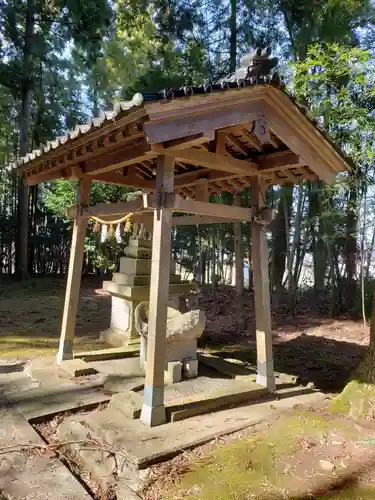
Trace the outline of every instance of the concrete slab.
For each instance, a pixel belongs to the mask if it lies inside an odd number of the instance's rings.
[[[20,372],[19,371],[12,373],[0,373],[0,392],[5,394],[18,393],[25,391],[38,387],[39,383],[35,380],[29,377],[22,371]]]
[[[27,452],[10,452],[0,456],[0,491],[5,499],[20,500],[89,500],[91,497],[81,485],[55,455],[48,453],[41,454],[36,447]],[[18,444],[29,444],[41,445],[45,444],[36,432],[14,408],[1,408],[0,413],[0,440],[2,447]]]
[[[66,360],[62,361],[59,366],[59,371],[71,377],[80,377],[94,375],[98,373],[96,369],[81,359],[77,358],[76,359]]]
[[[90,384],[80,385],[67,384],[51,385],[47,387],[42,386],[31,389],[27,391],[8,393],[7,400],[23,415],[26,420],[41,420],[47,418],[51,418],[60,412],[86,408],[91,408],[109,401],[111,395],[105,394],[103,384],[95,382]]]
[[[135,489],[142,485],[138,471],[156,462],[165,460],[185,450],[209,441],[217,437],[237,431],[259,422],[269,417],[278,411],[286,410],[296,405],[311,405],[324,398],[324,394],[307,390],[303,388],[295,388],[281,391],[276,395],[280,399],[225,410],[151,428],[144,426],[140,420],[134,420],[125,417],[123,413],[114,408],[109,407],[101,411],[96,411],[89,414],[69,417],[58,428],[59,440],[81,440],[94,439],[103,444],[98,451],[87,452],[72,445],[87,469],[98,479],[103,478],[107,481],[115,481],[114,470],[118,473],[120,479],[125,480],[128,485]],[[105,443],[111,450],[113,455],[103,459],[102,449]],[[121,470],[115,468],[118,463],[122,464]]]
[[[240,376],[249,376],[253,373],[244,365],[230,362],[217,356],[211,354],[205,353],[199,353],[198,356],[199,362],[207,366],[228,377],[235,379]]]
[[[254,383],[235,382],[231,381],[232,383],[220,388],[205,392],[199,392],[186,396],[182,397],[178,391],[170,391],[165,399],[165,408],[168,421],[174,422],[180,420],[222,409],[228,406],[266,397],[270,395],[267,389]],[[137,419],[140,418],[143,402],[143,393],[130,391],[116,394],[111,398],[110,406],[123,412],[127,418]],[[170,397],[176,392],[180,397],[174,400]]]

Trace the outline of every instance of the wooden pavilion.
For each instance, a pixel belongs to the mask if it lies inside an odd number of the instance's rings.
[[[153,426],[165,422],[164,393],[164,369],[168,282],[172,225],[245,221],[252,221],[252,251],[255,294],[257,346],[257,382],[271,390],[275,388],[273,364],[268,265],[267,236],[261,225],[270,217],[265,205],[265,191],[268,185],[318,180],[332,183],[337,173],[348,168],[345,160],[320,130],[279,86],[248,81],[169,91],[166,96],[136,94],[131,101],[118,103],[114,108],[26,156],[19,167],[27,186],[58,178],[79,180],[76,205],[67,212],[75,218],[57,363],[73,358],[73,343],[87,223],[90,215],[105,218],[133,213],[153,216],[153,232],[149,332],[144,401],[141,419],[146,425]],[[146,193],[135,201],[89,206],[90,187],[93,180],[136,188]],[[210,194],[224,191],[239,192],[250,186],[250,208],[211,203],[207,200]],[[191,215],[173,217],[173,211]]]

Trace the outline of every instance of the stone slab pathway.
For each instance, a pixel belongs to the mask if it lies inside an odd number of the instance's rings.
[[[37,447],[31,448],[29,452],[11,452],[4,448],[18,444],[29,444],[44,445],[43,441],[37,433],[16,409],[5,405],[6,401],[2,398],[0,402],[2,406],[0,410],[0,492],[6,499],[13,500],[88,500],[92,498],[57,457],[48,451],[43,453]]]

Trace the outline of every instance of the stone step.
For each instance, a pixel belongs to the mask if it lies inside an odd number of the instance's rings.
[[[23,416],[28,421],[33,420],[35,421],[53,417],[59,413],[72,410],[90,408],[106,402],[110,400],[110,396],[104,393],[104,383],[107,377],[103,375],[100,380],[89,382],[83,385],[71,384],[57,384],[53,386],[46,387],[42,386],[30,390],[26,392],[7,394],[7,399]]]
[[[46,499],[52,498],[56,500],[88,500],[92,498],[78,481],[52,452],[42,453],[45,445],[43,440],[27,421],[13,407],[0,408],[1,432],[1,444],[5,447],[20,444],[30,444],[30,452],[24,451],[15,453],[10,450],[2,457],[0,479],[0,498],[17,500]]]
[[[122,285],[133,286],[146,286],[150,284],[150,276],[139,276],[131,275],[124,273],[113,273],[113,281],[118,284]],[[176,274],[171,274],[169,279],[169,283],[176,284],[181,282],[181,276]]]
[[[149,286],[133,286],[123,285],[116,283],[112,281],[103,281],[103,289],[107,291],[112,294],[134,300],[138,301],[149,300]],[[182,282],[175,284],[169,284],[169,295],[171,296],[182,295],[189,292],[191,288],[191,284],[187,282]]]
[[[128,257],[120,257],[120,273],[123,273],[133,275],[141,275],[150,276],[151,272],[151,259],[136,259]]]

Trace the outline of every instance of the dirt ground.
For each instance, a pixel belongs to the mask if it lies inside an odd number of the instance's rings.
[[[359,321],[348,318],[329,318],[326,303],[316,303],[312,298],[304,297],[292,312],[281,298],[273,306],[273,333],[275,370],[297,376],[302,383],[313,382],[317,388],[327,393],[325,404],[315,408],[298,408],[269,422],[264,422],[244,432],[205,445],[152,468],[142,498],[146,500],[198,499],[205,500],[269,500],[321,498],[370,500],[375,498],[375,425],[372,419],[356,421],[348,416],[334,413],[330,410],[331,400],[345,385],[365,352],[369,339],[368,329]],[[0,281],[0,358],[28,358],[38,355],[50,354],[57,349],[65,288],[65,279],[40,278],[23,283],[6,280]],[[216,353],[224,358],[237,359],[252,367],[256,367],[255,329],[253,295],[246,291],[240,304],[232,288],[220,288],[214,292],[208,289],[188,298],[193,307],[198,307],[206,312],[207,324],[201,348]],[[110,319],[110,298],[101,288],[101,280],[84,279],[81,291],[75,342],[77,351],[104,347],[98,340],[100,331],[108,327]]]
[[[330,392],[338,392],[344,387],[366,350],[369,340],[369,329],[363,325],[362,321],[344,317],[336,318],[329,317],[327,302],[317,303],[312,296],[302,297],[294,310],[290,311],[282,297],[278,297],[278,303],[272,306],[272,320],[275,370],[298,376],[303,383],[313,382],[318,389]],[[256,359],[256,343],[254,302],[252,292],[245,291],[241,305],[232,288],[226,287],[213,292],[207,289],[197,296],[195,304],[206,312],[207,321],[203,348],[213,351],[225,358],[239,359],[255,367]]]
[[[281,299],[273,308],[274,353],[276,370],[298,376],[304,382],[312,381],[318,389],[328,391],[339,391],[343,387],[365,351],[369,339],[368,331],[361,322],[345,318],[328,318],[326,303],[317,304],[309,297],[301,299],[294,312],[290,312]],[[36,278],[22,283],[2,277],[0,283],[0,358],[28,358],[39,355],[51,354],[57,350],[65,290],[65,278]],[[237,358],[255,367],[256,354],[255,343],[255,325],[253,297],[251,292],[245,292],[240,306],[232,287],[219,287],[217,291],[204,290],[197,296],[190,296],[189,301],[193,307],[197,306],[206,312],[207,324],[202,348],[218,352],[222,357]],[[84,277],[81,290],[75,340],[75,350],[86,350],[105,347],[99,340],[100,331],[108,327],[110,322],[110,296],[101,288],[102,280]]]
[[[66,282],[65,278],[51,278],[51,277],[32,279],[26,282],[19,282],[1,277],[0,282],[0,357],[21,359],[53,353],[57,350],[60,332]],[[75,340],[75,346],[76,350],[100,349],[104,346],[98,339],[101,330],[109,327],[110,317],[110,296],[100,288],[102,281],[90,278],[83,280],[81,290]]]

